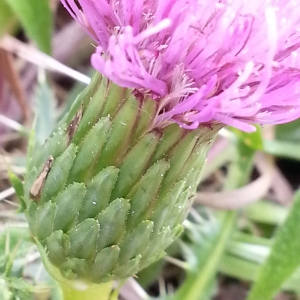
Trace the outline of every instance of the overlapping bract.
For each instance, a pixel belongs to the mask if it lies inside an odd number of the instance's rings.
[[[105,79],[99,80],[97,75],[92,84],[76,100],[71,110],[60,123],[41,149],[37,149],[31,158],[24,186],[26,207],[25,209],[31,232],[39,248],[48,271],[59,280],[80,280],[86,282],[98,283],[129,277],[164,255],[164,250],[181,233],[181,226],[191,202],[191,197],[195,191],[208,148],[216,132],[208,127],[192,131],[181,129],[175,124],[170,125],[161,130],[150,130],[151,119],[155,117],[155,102],[148,100],[140,103],[125,89],[111,84]],[[38,188],[41,192],[34,192]]]
[[[136,89],[138,97],[149,95],[159,103],[157,117],[153,125],[162,127],[169,123],[176,122],[183,127],[191,129],[197,128],[203,123],[213,124],[218,122],[234,126],[246,131],[255,130],[251,123],[272,124],[288,122],[300,116],[300,49],[300,25],[299,2],[295,0],[266,0],[262,1],[232,0],[223,1],[193,0],[146,0],[142,1],[126,0],[61,0],[74,18],[78,20],[97,43],[98,47],[92,58],[92,65],[99,71],[120,86]]]

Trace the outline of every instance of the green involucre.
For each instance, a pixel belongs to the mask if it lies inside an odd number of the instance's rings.
[[[36,149],[32,156],[24,186],[25,209],[31,231],[37,243],[48,271],[55,277],[97,283],[129,277],[163,256],[165,250],[183,230],[181,224],[186,215],[198,183],[200,170],[206,157],[206,153],[217,130],[205,127],[191,131],[180,128],[175,124],[162,128],[152,128],[152,123],[157,112],[155,102],[151,99],[137,100],[131,95],[129,90],[118,87],[96,75],[88,88],[77,98],[69,112],[62,120],[41,149]],[[38,196],[31,197],[33,192]],[[45,168],[48,162],[49,169]]]

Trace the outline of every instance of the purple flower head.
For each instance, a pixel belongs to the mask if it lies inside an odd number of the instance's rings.
[[[139,97],[150,97],[159,104],[154,126],[164,126],[174,121],[186,129],[196,129],[202,124],[224,123],[249,132],[256,128],[251,123],[268,124],[276,124],[288,122],[300,117],[300,17],[298,0],[176,0],[61,0],[72,16],[77,19],[97,43],[97,48],[91,59],[93,67],[120,86],[132,88]]]

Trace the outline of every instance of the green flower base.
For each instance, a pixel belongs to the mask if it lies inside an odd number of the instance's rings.
[[[165,250],[181,233],[182,225],[193,198],[207,151],[219,127],[204,127],[191,131],[185,130],[174,124],[161,128],[153,128],[154,120],[157,114],[157,103],[151,99],[137,100],[128,89],[121,88],[96,75],[88,88],[79,95],[70,111],[59,124],[41,149],[36,149],[31,157],[24,187],[25,210],[31,232],[43,255],[43,259],[48,270],[55,278],[60,277],[72,282],[81,282],[98,284],[131,276],[163,256]]]

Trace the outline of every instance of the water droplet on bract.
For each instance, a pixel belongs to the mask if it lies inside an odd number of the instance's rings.
[[[91,202],[95,205],[96,205],[96,202],[95,201]]]

